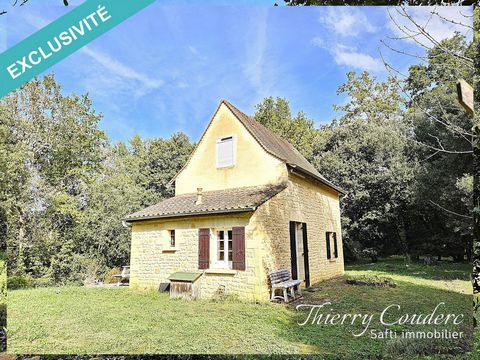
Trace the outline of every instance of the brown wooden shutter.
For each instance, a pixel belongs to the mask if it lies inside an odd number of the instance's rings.
[[[334,245],[334,257],[337,258],[338,258],[338,250],[337,239],[336,232],[333,233]]]
[[[326,247],[327,255],[327,259],[331,259],[331,249],[330,242],[331,232],[326,232]]]
[[[292,279],[298,279],[297,260],[297,256],[296,235],[296,223],[290,220],[289,225],[290,242],[291,262],[291,271]]]
[[[199,245],[198,243],[199,248],[198,249],[199,263],[198,265],[199,269],[208,269],[209,267],[209,256],[210,250],[209,252],[210,246],[209,247],[210,234],[210,230],[207,228],[202,228],[200,229],[199,230]]]
[[[303,245],[304,258],[305,278],[305,285],[306,287],[310,287],[309,265],[309,263],[308,244],[307,231],[307,224],[303,223],[302,229]]]
[[[245,262],[245,227],[232,227],[232,268],[238,270],[245,270],[246,265]]]

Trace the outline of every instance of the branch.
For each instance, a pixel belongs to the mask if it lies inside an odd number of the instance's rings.
[[[392,15],[389,9],[388,8],[387,12],[390,19],[394,24],[397,28],[399,30],[404,34],[407,36],[403,37],[396,38],[398,39],[410,39],[426,50],[430,50],[431,48],[424,44],[420,42],[417,38],[417,36],[421,35],[421,32],[415,32],[411,29],[405,26],[400,25]],[[397,13],[401,16],[404,16],[398,11],[400,10],[396,9]],[[397,39],[394,37],[392,37],[392,39]]]
[[[448,209],[438,204],[431,200],[429,200],[430,203],[443,210],[450,214],[460,217],[465,218],[472,219],[473,217],[471,216],[460,214],[451,210]]]
[[[421,145],[437,152],[440,152],[450,154],[473,154],[473,150],[467,150],[463,151],[451,150],[445,149],[437,137],[439,147],[436,147],[419,141],[414,139],[411,140],[417,144]],[[433,135],[427,134],[431,136]]]
[[[474,30],[474,27],[466,24],[449,19],[446,18],[442,16],[435,10],[434,10],[430,13],[433,15],[435,15],[441,19],[446,22],[452,23],[452,24],[465,27],[469,29]]]
[[[393,48],[392,46],[388,44],[382,39],[379,41],[386,47],[392,51],[402,55],[405,55],[411,57],[416,58],[424,62],[426,62],[427,58],[426,56],[422,56],[420,55],[414,54],[401,50]],[[388,38],[396,40],[396,38]]]
[[[455,134],[460,136],[470,144],[472,144],[472,140],[465,136],[473,137],[473,134],[468,132],[460,127],[452,123],[447,120],[442,120],[431,114],[427,110],[422,108],[421,111],[426,115],[432,120],[446,127],[450,131]],[[380,56],[384,65],[386,69],[389,73],[391,78],[394,83],[407,98],[411,102],[415,101],[410,94],[405,89],[400,83],[396,76],[392,72],[402,76],[402,77],[407,78],[408,76],[402,73],[387,63],[380,49],[379,50]],[[443,106],[437,98],[437,104],[443,113],[447,118],[447,114]]]
[[[402,12],[396,11],[402,16],[403,16],[409,20],[423,36],[433,44],[441,49],[441,50],[450,55],[458,58],[465,61],[469,67],[473,69],[473,59],[460,54],[455,53],[446,48],[437,40],[427,32],[425,28],[417,23],[413,18],[413,17],[408,14],[403,5],[400,8]]]

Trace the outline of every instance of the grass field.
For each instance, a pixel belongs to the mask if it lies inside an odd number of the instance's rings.
[[[354,337],[351,332],[360,332],[364,327],[361,323],[337,325],[298,324],[306,321],[308,310],[297,311],[294,306],[267,303],[257,304],[234,301],[215,302],[208,300],[195,301],[171,300],[166,294],[135,292],[126,288],[84,288],[80,287],[44,288],[9,291],[8,296],[8,353],[15,353],[208,353],[307,353],[334,354],[350,358],[411,358],[415,355],[459,355],[469,351],[472,342],[471,323],[471,299],[468,277],[471,267],[467,264],[442,263],[436,266],[406,265],[401,261],[395,259],[372,264],[348,266],[347,275],[377,274],[391,276],[398,285],[393,288],[348,285],[342,278],[319,283],[320,290],[312,293],[306,292],[302,304],[321,304],[328,300],[333,304],[322,313],[335,313],[373,314],[371,329],[385,330],[377,321],[382,309],[391,304],[399,304],[402,310],[398,314],[430,313],[439,302],[446,302],[442,312],[466,315],[463,323],[449,329],[464,332],[463,338],[456,340],[434,340],[372,339],[368,331],[364,336]],[[418,331],[434,329],[429,325],[393,325],[390,329],[400,332],[406,329]]]

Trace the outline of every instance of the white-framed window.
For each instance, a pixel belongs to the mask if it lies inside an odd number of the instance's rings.
[[[221,168],[234,166],[235,162],[235,158],[234,137],[232,136],[229,136],[218,139],[216,143],[216,167]]]
[[[233,233],[232,229],[217,229],[215,235],[216,233],[215,246],[215,253],[216,259],[215,263],[217,267],[224,268],[232,268],[233,252]]]
[[[170,242],[170,247],[175,247],[176,243],[175,242],[175,230],[169,230]]]

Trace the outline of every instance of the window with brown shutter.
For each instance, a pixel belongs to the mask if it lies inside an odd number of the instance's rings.
[[[338,250],[337,239],[336,232],[333,232],[334,249],[334,257],[337,258],[338,258]]]
[[[233,240],[232,263],[232,268],[238,270],[245,270],[246,266],[245,261],[245,227],[232,227],[233,236]]]
[[[199,265],[198,263],[199,269],[208,269],[209,267],[210,240],[210,230],[207,228],[202,228],[200,229],[199,230],[199,242],[198,246]]]
[[[331,232],[326,232],[326,245],[327,259],[331,259],[331,249],[330,242]]]

